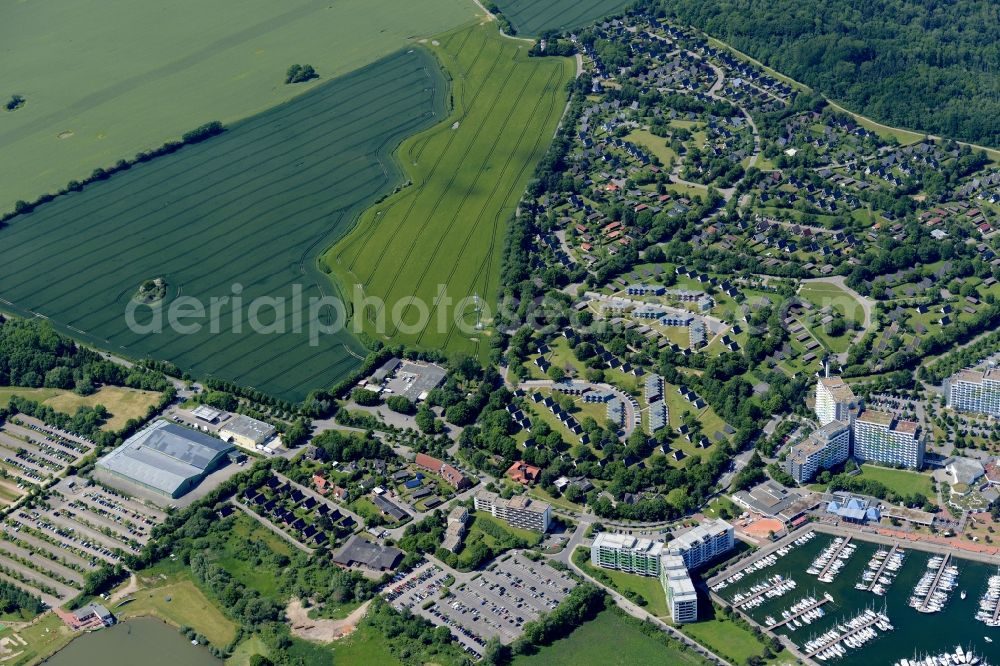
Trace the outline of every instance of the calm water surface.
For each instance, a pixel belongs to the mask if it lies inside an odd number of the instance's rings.
[[[44,663],[50,666],[88,666],[95,663],[104,666],[187,666],[220,666],[222,662],[211,655],[205,647],[195,646],[174,628],[154,618],[136,618],[109,628],[79,637]]]

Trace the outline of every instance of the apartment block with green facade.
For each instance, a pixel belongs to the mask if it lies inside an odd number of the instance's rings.
[[[644,576],[659,576],[661,557],[664,547],[664,543],[622,534],[600,533],[596,537],[591,548],[591,561],[592,565]]]

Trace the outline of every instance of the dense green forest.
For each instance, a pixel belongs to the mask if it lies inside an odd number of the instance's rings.
[[[810,85],[846,107],[887,124],[961,139],[991,146],[1000,146],[1000,4],[993,0],[885,0],[878,2],[847,0],[645,0],[640,4],[653,8],[657,15],[703,30],[785,74]]]

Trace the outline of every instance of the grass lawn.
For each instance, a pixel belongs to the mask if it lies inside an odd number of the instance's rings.
[[[335,663],[350,664],[374,664],[390,666],[403,665],[398,659],[392,655],[387,646],[387,639],[369,627],[362,626],[349,636],[338,640],[331,645]]]
[[[232,654],[225,662],[226,666],[250,666],[250,660],[255,655],[261,655],[265,657],[269,657],[270,651],[260,636],[255,634],[246,639],[237,645]]]
[[[51,611],[40,616],[30,625],[15,632],[9,627],[0,628],[0,638],[16,634],[27,643],[20,655],[3,662],[7,666],[21,666],[27,664],[36,664],[66,646],[77,634],[71,632],[59,618]]]
[[[176,627],[189,626],[205,636],[214,645],[222,647],[229,644],[236,635],[236,625],[224,615],[220,609],[210,601],[186,574],[175,574],[164,580],[143,576],[143,586],[134,594],[135,600],[122,606],[111,609],[123,620],[130,617],[151,616],[158,618]]]
[[[636,575],[610,569],[595,567],[589,562],[589,549],[578,547],[575,553],[574,561],[586,572],[602,582],[605,576],[610,579],[615,590],[621,593],[631,591],[641,596],[647,601],[647,605],[643,607],[648,612],[664,620],[669,621],[670,612],[666,602],[665,593],[658,577]]]
[[[495,303],[503,242],[508,222],[537,162],[546,150],[566,102],[565,84],[575,69],[569,58],[528,58],[528,43],[502,37],[495,22],[448,32],[429,45],[450,79],[452,105],[447,115],[435,114],[443,122],[404,141],[396,153],[411,185],[367,209],[351,232],[324,255],[323,262],[343,286],[360,285],[367,297],[378,297],[383,304],[364,308],[358,315],[365,330],[377,338],[441,350],[487,353],[488,349],[474,328],[480,319],[489,319],[490,306],[477,313],[476,296],[488,304]],[[397,305],[414,296],[429,308],[429,326],[413,326],[420,313],[413,306],[399,310]],[[438,285],[447,285],[446,298],[439,298]]]
[[[863,464],[862,469],[862,478],[878,481],[899,494],[908,495],[919,493],[929,498],[933,498],[932,479],[928,474],[882,467],[868,464]]]
[[[111,416],[101,429],[109,431],[117,431],[124,427],[129,419],[145,417],[149,408],[157,403],[161,395],[159,392],[147,391],[115,386],[103,386],[90,396],[82,396],[70,391],[60,389],[42,388],[37,389],[14,387],[0,387],[0,405],[5,406],[12,395],[17,395],[43,404],[61,412],[72,415],[81,407],[93,407],[99,404],[104,406]]]
[[[743,664],[749,657],[762,654],[765,646],[747,630],[718,615],[716,619],[701,621],[689,624],[681,625],[678,628],[692,638],[708,647],[714,652],[734,663]]]
[[[727,510],[730,518],[738,516],[742,513],[742,509],[736,506],[732,501],[725,497],[716,497],[709,504],[702,512],[707,517],[715,519],[719,517],[719,511],[724,508]]]
[[[648,635],[633,623],[621,617],[616,611],[610,609],[601,612],[596,618],[581,625],[568,636],[540,649],[535,655],[517,657],[512,664],[516,666],[580,666],[590,664],[600,664],[604,666],[633,666],[641,664],[698,665],[708,663],[694,653],[685,649],[678,643],[659,634]]]
[[[5,91],[21,93],[27,101],[16,113],[6,113],[0,137],[0,152],[9,157],[0,164],[0,210],[7,212],[18,199],[29,200],[89,175],[92,171],[180,137],[185,132],[213,119],[229,123],[273,107],[323,82],[378,60],[416,40],[474,21],[478,9],[468,0],[429,0],[419,3],[401,3],[390,0],[344,0],[334,3],[293,0],[279,4],[265,0],[225,0],[208,6],[196,0],[179,0],[168,7],[111,0],[107,2],[60,0],[43,3],[17,3],[9,7],[4,19],[25,28],[5,34]],[[310,63],[322,77],[315,83],[284,85],[284,73],[292,63]]]
[[[676,153],[668,146],[665,138],[654,135],[647,130],[635,130],[625,137],[627,140],[644,147],[650,150],[665,165],[677,159]]]
[[[864,311],[860,303],[851,295],[835,284],[820,282],[811,282],[803,284],[798,293],[799,297],[812,303],[819,308],[830,306],[836,311],[840,312],[847,320],[862,323],[864,319]]]

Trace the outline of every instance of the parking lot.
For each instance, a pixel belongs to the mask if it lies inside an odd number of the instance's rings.
[[[534,562],[517,553],[505,560],[496,562],[488,569],[452,586],[448,598],[440,599],[440,591],[449,575],[438,567],[427,562],[408,576],[387,587],[386,598],[398,609],[407,608],[438,626],[447,626],[456,638],[470,654],[480,657],[488,640],[497,636],[502,643],[509,644],[521,636],[525,623],[535,620],[542,614],[552,612],[577,584],[568,575],[541,562]]]

